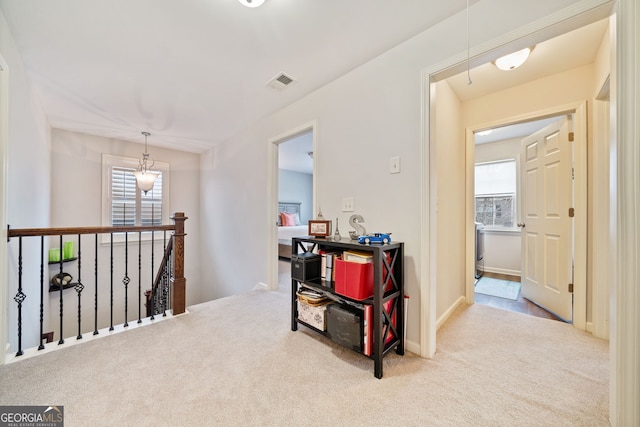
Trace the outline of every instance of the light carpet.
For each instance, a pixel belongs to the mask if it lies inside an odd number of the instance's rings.
[[[190,307],[187,315],[63,349],[0,367],[0,405],[64,405],[66,426],[244,426],[359,425],[456,426],[608,426],[608,344],[563,323],[477,305],[460,307],[438,333],[438,351],[431,361],[408,353],[401,357],[392,352],[384,361],[384,378],[374,378],[372,361],[302,327],[296,333],[290,330],[290,302],[287,285],[278,292],[259,290]]]
[[[511,281],[497,279],[490,277],[481,277],[475,285],[475,292],[486,295],[509,299],[514,301],[518,299],[521,287],[520,283]]]

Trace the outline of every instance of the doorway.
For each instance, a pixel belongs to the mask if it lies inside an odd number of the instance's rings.
[[[474,291],[474,302],[508,310],[556,320],[573,321],[572,305],[563,303],[572,296],[564,289],[537,296],[538,289],[532,282],[531,266],[526,262],[532,258],[526,252],[535,245],[522,244],[524,239],[535,234],[529,232],[536,226],[533,218],[530,228],[525,228],[527,206],[537,197],[530,195],[536,191],[528,181],[532,173],[531,162],[527,158],[529,151],[522,147],[527,140],[558,134],[556,127],[561,123],[572,123],[566,116],[562,115],[482,130],[474,134],[474,219],[475,225],[476,269]],[[572,191],[571,163],[572,149],[570,142],[566,141],[560,147],[566,156],[564,160],[565,171],[563,188]],[[564,234],[553,234],[553,241],[562,241],[570,252],[573,248],[570,219],[562,217]],[[566,253],[562,261],[556,261],[557,265],[563,264],[564,269],[556,269],[555,273],[569,274],[572,268],[572,254]],[[542,227],[542,236],[552,236],[546,228]],[[550,145],[551,140],[540,142],[540,147]],[[559,170],[556,157],[553,170]],[[537,263],[540,268],[548,263]],[[548,276],[534,271],[538,276]],[[567,203],[574,198],[568,196]],[[547,248],[546,244],[538,248]],[[478,252],[480,245],[483,250]],[[528,271],[529,275],[522,273]]]
[[[520,269],[523,279],[523,295],[544,307],[564,320],[572,321],[575,327],[586,330],[587,270],[587,119],[585,102],[571,106],[561,106],[538,112],[533,112],[518,118],[505,118],[495,126],[481,126],[475,129],[468,129],[467,150],[469,154],[466,169],[468,175],[473,177],[475,164],[475,147],[473,134],[483,129],[558,117],[574,117],[563,121],[571,124],[573,142],[568,142],[570,132],[566,131],[566,145],[573,147],[572,153],[564,162],[566,170],[563,180],[556,180],[564,183],[565,193],[570,194],[574,192],[572,196],[553,194],[553,200],[563,204],[552,205],[549,201],[542,199],[546,191],[536,191],[536,185],[540,188],[544,188],[545,184],[522,181],[528,170],[521,167],[518,174],[521,197],[518,204],[523,212],[524,195],[533,191],[537,196],[537,210],[534,215],[529,212],[520,214],[517,221],[523,228],[520,232],[521,258]],[[560,238],[560,232],[556,229],[547,235],[525,225],[529,221],[535,222],[536,216],[555,218],[568,226],[567,238]],[[472,228],[475,215],[474,179],[469,179],[470,184],[467,191],[468,209],[468,229]],[[569,301],[562,311],[554,307],[555,302],[545,298],[540,292],[541,288]],[[527,157],[532,155],[520,141],[519,165],[529,165]],[[549,260],[557,259],[555,251],[565,250],[563,265],[550,266]],[[473,286],[467,286],[467,301],[475,302],[475,294]],[[560,121],[556,120],[532,135],[548,130]],[[549,150],[556,150],[557,141],[548,139]],[[474,245],[473,237],[468,235],[466,245]],[[537,146],[542,150],[545,145],[548,141],[540,141]],[[549,215],[540,213],[543,208],[547,211],[554,210]],[[557,132],[550,129],[549,136],[555,136]],[[583,213],[569,218],[575,212]],[[539,179],[545,180],[541,173]],[[522,141],[528,141],[526,136]]]
[[[546,24],[510,35],[508,44],[502,40],[469,55],[467,62],[455,56],[445,63],[438,64],[422,72],[425,81],[423,103],[425,114],[423,123],[424,141],[423,162],[429,173],[425,180],[423,189],[425,225],[423,235],[425,272],[420,276],[424,284],[421,294],[421,323],[427,326],[421,329],[421,355],[432,358],[436,348],[436,328],[443,321],[435,316],[445,317],[452,308],[439,309],[438,294],[444,291],[438,280],[438,236],[446,236],[447,232],[438,221],[438,182],[449,182],[451,174],[443,167],[438,153],[447,143],[451,146],[454,141],[461,141],[465,148],[461,153],[463,165],[473,165],[473,133],[509,122],[520,123],[539,116],[548,117],[586,108],[585,102],[577,103],[574,99],[592,99],[592,89],[584,87],[575,91],[585,94],[577,98],[566,91],[578,80],[568,78],[560,89],[542,89],[538,86],[549,81],[542,76],[514,83],[514,76],[491,79],[477,71],[482,66],[486,72],[493,72],[494,65],[489,61],[505,54],[537,43],[531,58],[544,51],[540,45],[559,36],[571,34],[586,27],[585,23],[597,24],[599,19],[609,18],[609,10],[602,9],[588,17],[578,14],[556,20],[550,17]],[[465,243],[462,251],[456,248],[464,273],[462,302],[474,303],[474,267],[473,258],[474,213],[472,203],[468,203],[463,213],[455,211],[450,212],[465,228]],[[586,297],[586,268],[577,266],[586,260],[586,217],[573,220],[585,233],[576,233],[576,273],[574,285],[574,326],[583,330],[587,329]],[[466,169],[467,180],[462,188],[457,184],[456,189],[466,193],[466,200],[473,201],[473,181],[471,173]],[[603,41],[609,25],[605,22],[604,27],[593,42],[594,47],[611,45]],[[580,205],[586,210],[586,186],[577,190]],[[586,183],[586,170],[576,170],[577,182]],[[458,91],[459,87],[472,89],[468,99],[462,99]],[[602,69],[609,69],[609,56],[600,56]],[[586,164],[586,147],[580,147],[585,150],[575,160]],[[581,122],[576,128],[586,136],[586,123]],[[478,97],[485,97],[491,102],[480,107]],[[460,137],[449,130],[458,128],[465,129]],[[467,73],[468,68],[472,70],[471,74],[472,84],[468,85]],[[460,83],[457,87],[449,82],[459,76]],[[550,75],[555,63],[543,69]],[[522,101],[516,105],[509,102],[509,97]],[[521,89],[518,96],[514,96],[511,88]],[[570,46],[583,45],[584,41],[574,41]],[[557,107],[548,108],[553,98]],[[562,22],[562,29],[552,24]],[[527,110],[522,109],[524,102],[529,105]],[[494,84],[480,87],[482,82]],[[561,84],[555,78],[552,83]],[[475,105],[476,111],[469,112]],[[453,303],[460,304],[460,299]]]
[[[269,288],[273,290],[286,283],[290,273],[291,237],[307,235],[307,223],[313,216],[315,204],[315,175],[316,154],[315,121],[273,138],[269,140],[270,160],[270,216],[270,224],[271,236],[268,253],[270,257],[270,281]]]

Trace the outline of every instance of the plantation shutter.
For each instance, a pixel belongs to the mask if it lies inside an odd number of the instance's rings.
[[[134,173],[136,169],[113,166],[111,174],[111,225],[116,226],[128,226],[141,225],[145,226],[158,225],[162,225],[162,173],[160,173],[154,184],[154,187],[145,194],[137,188],[135,177]],[[139,196],[140,205],[136,204]]]
[[[141,192],[141,225],[145,226],[154,225],[162,225],[162,173],[160,173],[157,178],[154,184],[154,187],[146,193]]]
[[[136,183],[134,173],[134,169],[118,167],[113,167],[111,177],[112,208],[111,210],[112,226],[132,226],[136,225]]]

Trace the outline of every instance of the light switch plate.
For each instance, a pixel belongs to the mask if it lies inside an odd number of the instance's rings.
[[[353,212],[354,210],[354,201],[353,197],[346,197],[342,199],[342,211],[345,212]]]
[[[392,157],[390,158],[389,167],[389,173],[392,174],[400,173],[400,157]]]

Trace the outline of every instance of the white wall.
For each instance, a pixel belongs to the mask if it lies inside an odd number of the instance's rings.
[[[90,226],[102,225],[102,153],[128,157],[139,158],[144,150],[144,145],[74,132],[54,129],[52,133],[51,226],[59,227]],[[199,155],[185,152],[150,146],[148,150],[154,160],[170,163],[169,216],[179,210],[190,218],[185,222],[185,276],[187,280],[187,305],[202,302],[201,290],[202,282],[199,251],[200,244]],[[93,331],[94,266],[95,240],[91,234],[82,238],[82,278],[86,288],[82,293],[83,319],[83,331]],[[99,240],[98,288],[99,306],[99,328],[109,326],[110,274],[109,257],[110,245]],[[124,245],[116,243],[114,247],[114,324],[124,323]],[[138,260],[137,233],[130,236],[128,271],[131,280],[128,293],[129,303],[128,322],[138,319]],[[65,311],[64,336],[77,336],[77,300],[74,289],[64,290],[65,306],[74,308]],[[142,292],[151,287],[152,280],[151,257],[151,242],[142,242]],[[59,302],[59,292],[49,295],[52,315],[56,318],[51,325],[57,340],[59,327],[56,312]],[[161,235],[159,235],[154,248],[154,265],[157,270],[163,253]],[[64,271],[77,278],[77,262],[65,264]],[[60,271],[57,265],[50,267],[47,278]],[[59,238],[47,242],[47,247],[59,247]],[[143,296],[142,317],[146,313]],[[162,223],[171,224],[170,218],[166,218]],[[65,237],[64,241],[77,239]]]
[[[481,269],[486,272],[505,274],[516,276],[520,276],[521,272],[521,240],[519,231],[504,231],[484,230],[485,244],[485,254]]]
[[[586,65],[540,79],[474,99],[463,103],[463,113],[465,126],[471,127],[528,114],[532,112],[545,110],[555,106],[559,106],[591,99],[593,94],[594,65]]]
[[[409,341],[419,342],[420,259],[421,213],[421,179],[428,174],[421,163],[422,141],[422,112],[420,71],[464,51],[467,41],[461,29],[465,27],[466,15],[462,13],[446,20],[289,106],[267,117],[202,157],[202,214],[212,220],[203,225],[203,267],[208,269],[211,286],[205,290],[207,297],[217,297],[246,291],[269,279],[268,259],[263,254],[269,249],[271,224],[265,215],[271,209],[269,199],[268,140],[309,122],[317,122],[317,148],[314,153],[317,174],[316,199],[326,218],[340,218],[340,224],[347,224],[348,216],[340,211],[342,197],[354,197],[356,213],[363,214],[367,231],[391,231],[394,239],[405,242],[405,286],[410,299],[407,337]],[[524,3],[505,0],[475,2],[472,8],[473,45],[490,40],[577,2],[573,0],[545,0]],[[388,174],[389,158],[393,156],[401,156],[401,174]],[[464,260],[464,252],[450,255]]]
[[[437,285],[436,316],[438,320],[465,292],[464,272],[465,236],[465,172],[465,142],[464,129],[461,119],[461,103],[446,80],[436,83],[436,136],[433,142],[436,146],[437,198]]]
[[[300,219],[302,224],[306,224],[309,220],[313,218],[313,175],[297,172],[279,169],[278,182],[278,200],[281,202],[301,202],[300,209]]]
[[[49,126],[38,102],[32,92],[22,59],[8,30],[4,16],[0,11],[0,54],[8,66],[8,91],[7,98],[9,115],[7,158],[2,160],[7,167],[6,174],[7,178],[6,189],[7,222],[12,228],[35,227],[47,227],[49,223],[49,211],[50,143]],[[38,342],[39,334],[39,274],[38,270],[23,271],[23,292],[28,296],[23,305],[23,348],[28,348]],[[12,352],[16,350],[17,312],[13,297],[17,294],[18,281],[17,248],[19,239],[12,239],[8,246],[8,278],[3,276],[1,280],[0,291],[7,300],[9,309],[2,312],[6,319],[9,334],[6,338],[12,345]],[[39,246],[25,243],[22,256],[24,264],[39,263]],[[5,339],[4,334],[0,334],[3,350]],[[4,319],[0,323],[0,327],[4,326]],[[0,224],[5,230],[7,224]]]

